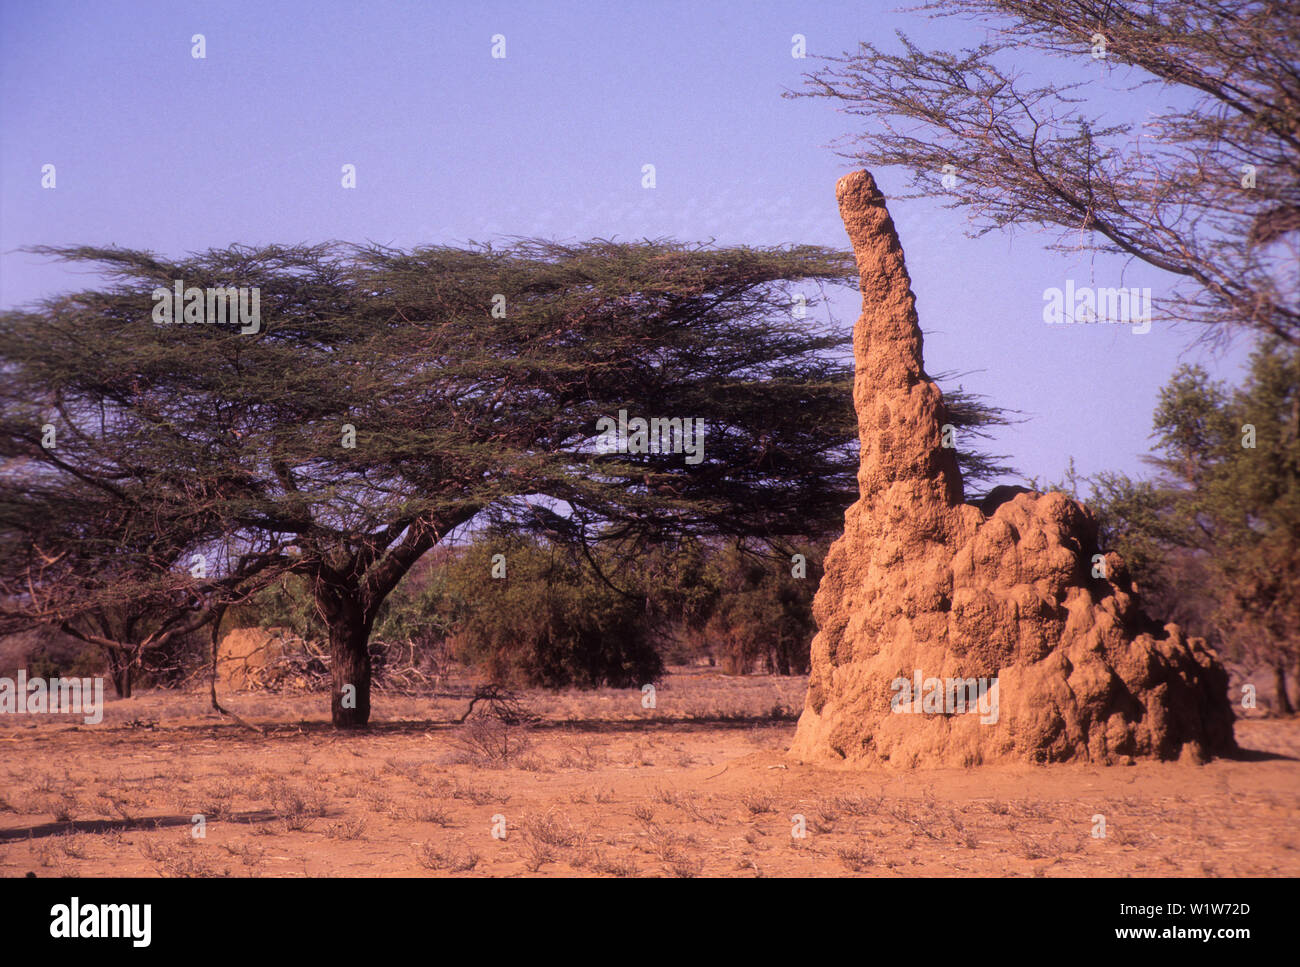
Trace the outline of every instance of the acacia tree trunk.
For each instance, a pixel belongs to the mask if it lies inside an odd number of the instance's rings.
[[[377,562],[374,554],[358,555],[347,561],[334,560],[331,566],[322,566],[313,574],[313,589],[316,605],[329,630],[331,662],[331,712],[334,726],[339,729],[362,729],[367,728],[371,710],[370,695],[372,671],[368,645],[370,634],[381,603],[420,557],[437,542],[438,536],[473,517],[479,508],[464,507],[450,520],[417,519],[409,522],[399,543]]]
[[[1279,661],[1274,666],[1275,677],[1276,705],[1278,714],[1284,716],[1294,715],[1294,708],[1291,703],[1288,695],[1285,668],[1284,663]]]
[[[108,660],[110,679],[119,698],[130,698],[132,685],[132,669],[135,658],[116,649],[108,649]]]
[[[316,602],[328,628],[331,665],[331,713],[333,725],[339,729],[363,729],[367,727],[370,714],[371,665],[368,644],[373,618],[365,606],[360,588],[355,586],[318,581],[315,588]]]
[[[342,729],[361,729],[367,727],[370,714],[371,663],[368,647],[370,628],[369,623],[359,619],[331,623],[329,628],[332,678],[331,710],[334,727]]]

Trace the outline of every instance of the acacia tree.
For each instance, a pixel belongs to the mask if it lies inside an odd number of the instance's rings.
[[[900,34],[902,50],[893,54],[865,42],[808,76],[806,88],[786,96],[832,98],[849,114],[868,120],[872,129],[848,137],[845,154],[870,166],[896,166],[909,173],[914,197],[940,197],[971,215],[974,234],[1025,226],[1057,230],[1057,249],[1076,250],[1083,238],[1101,251],[1136,258],[1184,282],[1153,307],[1163,318],[1204,323],[1203,336],[1218,338],[1237,328],[1300,344],[1300,304],[1295,267],[1300,205],[1300,6],[1279,0],[937,0],[920,6],[934,16],[968,18],[992,29],[993,39],[964,51],[925,51]],[[1154,107],[1142,124],[1090,113],[1088,93],[1097,93],[1102,70],[1106,80],[1151,105],[1156,94],[1181,107]],[[1022,69],[1026,51],[1050,54],[1058,66],[1098,75],[1071,83],[1033,83]]]
[[[330,643],[333,722],[343,728],[365,726],[370,715],[369,637],[381,604],[423,554],[457,528],[486,515],[538,527],[578,548],[595,541],[650,542],[682,534],[724,533],[761,539],[812,532],[837,522],[854,493],[856,458],[848,335],[832,323],[794,315],[794,287],[814,309],[821,284],[850,283],[856,276],[850,253],[812,247],[711,249],[668,242],[558,244],[524,239],[500,248],[231,247],[172,262],[142,251],[84,248],[41,251],[102,266],[116,282],[107,289],[64,296],[0,317],[5,483],[15,493],[32,484],[94,492],[112,511],[87,518],[70,499],[56,512],[69,542],[82,531],[102,536],[61,573],[69,601],[95,603],[83,575],[111,552],[103,542],[156,528],[165,538],[146,566],[114,577],[124,595],[153,575],[174,582],[188,555],[217,546],[205,615],[287,572],[306,577]],[[153,293],[182,289],[257,288],[262,314],[254,332],[214,323],[158,322]],[[597,445],[602,418],[697,420],[699,450],[674,445],[609,452]],[[955,416],[964,426],[993,418],[993,409],[966,397]],[[52,423],[72,445],[40,446],[40,429]]]
[[[135,527],[147,529],[161,502],[189,493],[174,512],[194,529],[182,544],[220,543],[242,562],[218,576],[234,584],[251,574],[296,573],[306,576],[330,637],[335,725],[363,726],[370,716],[368,637],[380,605],[418,558],[455,528],[501,505],[647,535],[725,527],[756,534],[781,533],[839,513],[851,495],[854,430],[842,336],[828,324],[792,318],[793,284],[851,280],[851,262],[844,253],[811,248],[713,251],[668,243],[556,245],[524,241],[501,249],[233,248],[175,261],[126,250],[69,249],[54,254],[108,266],[116,286],[49,300],[34,310],[6,313],[0,331],[5,387],[6,480],[16,493],[33,482],[94,488]],[[263,323],[255,334],[216,324],[156,324],[151,293],[179,281],[183,288],[258,288]],[[593,445],[598,421],[623,409],[634,416],[696,419],[707,424],[700,463],[682,452],[602,453]],[[41,427],[52,424],[72,446],[40,447]],[[69,500],[70,535],[89,526]],[[128,496],[113,491],[124,473],[134,483]]]

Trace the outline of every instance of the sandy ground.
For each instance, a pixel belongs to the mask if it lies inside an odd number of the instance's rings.
[[[225,695],[227,707],[266,730],[260,735],[207,711],[207,695],[155,692],[108,703],[103,724],[87,727],[68,717],[0,715],[0,874],[7,876],[334,876],[338,875],[875,876],[1300,875],[1300,720],[1241,719],[1236,732],[1247,756],[1206,765],[1141,763],[1131,766],[982,767],[962,770],[858,771],[804,766],[785,757],[805,686],[802,678],[726,677],[710,669],[675,669],[658,691],[656,709],[642,709],[639,690],[526,694],[526,703],[541,720],[531,728],[502,726],[493,719],[454,725],[467,704],[468,685],[451,683],[433,700],[376,695],[374,728],[365,735],[337,735],[329,726],[325,696]],[[193,836],[195,815],[204,816],[203,838]]]

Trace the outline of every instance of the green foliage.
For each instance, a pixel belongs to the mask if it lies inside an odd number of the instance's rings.
[[[1211,556],[1222,581],[1219,617],[1242,647],[1270,653],[1286,652],[1295,658],[1300,637],[1300,348],[1275,340],[1263,340],[1252,355],[1248,380],[1231,394],[1209,381],[1201,370],[1183,368],[1162,394],[1154,422],[1164,456],[1157,463],[1178,485],[1171,495],[1173,513],[1184,534],[1183,544],[1202,549]]]
[[[1158,453],[1151,461],[1162,473],[1156,482],[1135,482],[1121,475],[1101,475],[1094,483],[1092,504],[1101,521],[1103,538],[1126,558],[1136,579],[1163,597],[1209,599],[1213,607],[1192,613],[1198,627],[1193,628],[1240,657],[1290,665],[1300,659],[1300,349],[1275,339],[1264,339],[1252,354],[1248,379],[1234,390],[1212,381],[1200,367],[1182,366],[1162,390],[1154,417]]]
[[[705,629],[721,656],[724,672],[742,675],[761,665],[779,674],[806,674],[810,659],[810,642],[816,631],[811,605],[821,576],[821,554],[814,553],[806,562],[807,576],[800,578],[792,577],[790,558],[747,554],[734,544],[728,546],[711,561],[710,585],[714,588],[714,606]]]
[[[663,663],[651,643],[646,601],[641,595],[621,593],[600,580],[572,551],[527,536],[487,535],[445,566],[421,599],[420,613],[449,621],[457,658],[479,668],[488,679],[499,684],[592,687],[603,685],[625,688],[653,682],[663,674]],[[494,556],[504,555],[505,577],[493,578]]]
[[[1171,546],[1176,546],[1181,536],[1179,529],[1169,518],[1169,494],[1150,481],[1134,480],[1123,474],[1104,472],[1092,479],[1092,493],[1087,503],[1099,521],[1099,546],[1118,552],[1124,560],[1135,583],[1144,591],[1168,591],[1167,561]]]
[[[554,687],[635,686],[658,679],[667,660],[685,664],[707,658],[736,675],[762,670],[783,674],[805,674],[814,627],[810,605],[821,576],[822,546],[806,545],[806,577],[792,577],[790,554],[742,548],[735,542],[688,540],[621,557],[615,544],[593,547],[590,560],[580,552],[524,532],[485,531],[468,546],[442,549],[388,597],[374,628],[373,642],[411,644],[418,654],[430,655],[448,645],[453,657],[497,684]],[[293,620],[311,600],[301,593],[296,606],[284,607],[280,595],[264,594],[236,613],[243,624],[263,606],[268,610],[252,622],[303,628]],[[504,555],[505,578],[492,578],[497,554]]]
[[[72,678],[95,677],[103,674],[104,668],[104,656],[99,650],[86,645],[69,655],[54,655],[47,646],[40,645],[29,654],[27,662],[27,674],[29,678],[42,678],[48,680],[55,678]]]

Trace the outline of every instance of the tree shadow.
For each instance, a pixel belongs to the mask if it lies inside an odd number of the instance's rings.
[[[163,816],[128,819],[82,820],[60,821],[10,829],[0,829],[0,843],[70,834],[81,832],[99,834],[117,832],[142,831],[183,827],[192,825],[192,816]],[[258,822],[264,822],[277,818],[278,814],[273,809],[230,814],[208,822],[240,823],[251,825]]]
[[[767,713],[748,715],[711,715],[633,719],[612,718],[544,719],[516,727],[536,732],[579,732],[602,733],[631,732],[692,732],[723,729],[747,729],[767,727],[784,727],[797,723],[799,716],[797,712],[783,712],[778,715]],[[337,730],[329,721],[317,720],[286,724],[271,724],[262,726],[268,736],[304,735],[359,736],[396,736],[454,732],[462,726],[462,721],[441,720],[404,720],[372,723],[363,730]],[[224,731],[237,729],[237,726],[219,726]]]
[[[1283,761],[1300,761],[1297,757],[1280,753],[1269,752],[1261,750],[1239,748],[1232,752],[1216,755],[1214,759],[1221,759],[1229,761],[1250,762]]]

